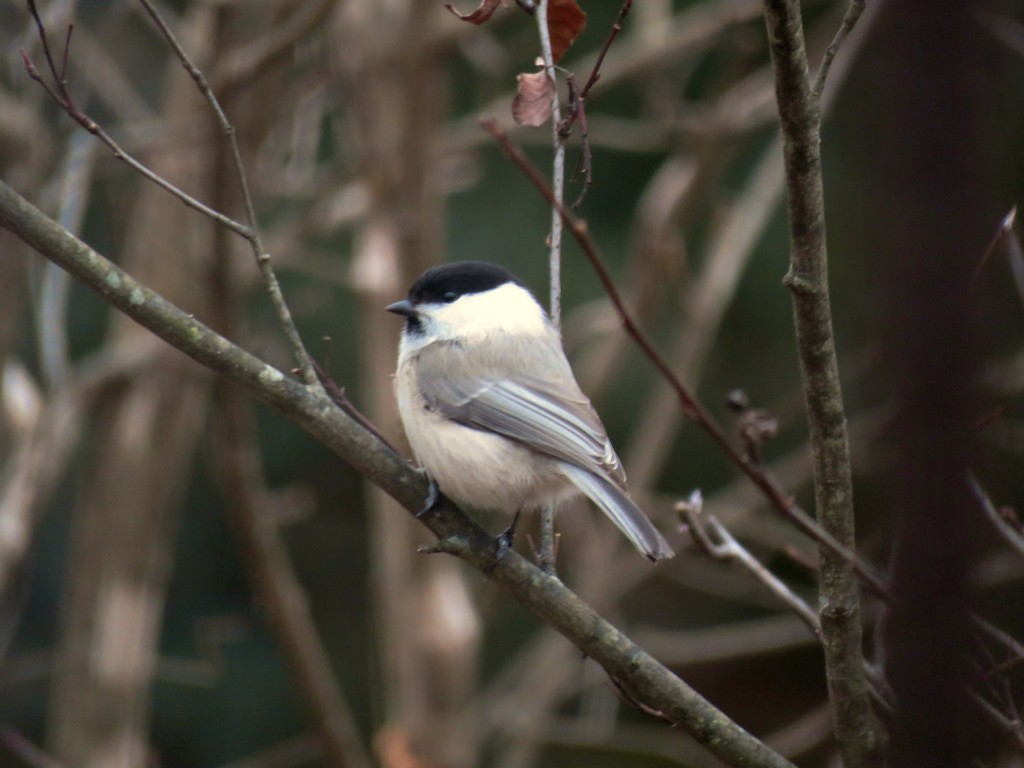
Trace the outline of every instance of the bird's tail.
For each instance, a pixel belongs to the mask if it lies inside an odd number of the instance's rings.
[[[563,463],[562,470],[568,479],[585,495],[608,516],[637,549],[649,559],[655,561],[672,557],[674,552],[669,544],[641,509],[619,488],[613,483],[579,467]]]

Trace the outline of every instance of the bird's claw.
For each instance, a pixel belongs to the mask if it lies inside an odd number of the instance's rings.
[[[516,529],[520,515],[521,510],[516,512],[510,525],[496,537],[500,550],[511,549],[514,547]]]
[[[418,519],[428,514],[436,508],[443,498],[443,495],[434,479],[424,471],[424,474],[428,481],[428,490],[424,505],[419,511],[415,513],[415,517]]]

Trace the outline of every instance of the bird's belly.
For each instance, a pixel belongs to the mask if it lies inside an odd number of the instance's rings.
[[[535,509],[550,503],[558,503],[578,493],[558,470],[554,460],[531,451],[501,436],[457,424],[430,413],[422,430],[407,430],[407,436],[415,456],[445,494],[456,502],[474,507],[511,513],[524,509]]]

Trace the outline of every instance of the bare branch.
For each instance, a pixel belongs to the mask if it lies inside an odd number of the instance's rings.
[[[595,271],[615,309],[626,332],[674,391],[684,414],[704,430],[732,462],[758,487],[775,509],[791,521],[804,533],[851,566],[871,592],[884,599],[888,595],[885,584],[872,568],[860,560],[831,534],[819,526],[771,476],[763,467],[753,462],[732,444],[727,434],[679,378],[633,319],[589,235],[586,223],[578,219],[563,205],[558,210]],[[553,193],[539,172],[526,155],[498,125],[493,118],[481,119],[481,126],[496,139],[505,153],[522,171],[549,203],[554,203]]]
[[[564,192],[565,158],[565,136],[560,132],[561,112],[550,32],[548,8],[550,0],[539,0],[536,16],[544,65],[544,74],[553,82],[551,100],[552,138],[554,147],[551,185],[556,201],[552,204],[549,249],[550,316],[555,328],[561,331],[561,251],[563,223],[557,207],[561,205]],[[541,511],[541,521],[539,559],[542,570],[554,574],[556,552],[554,520],[555,509],[551,506],[546,506]]]
[[[238,385],[294,422],[415,514],[420,510],[427,490],[424,476],[336,407],[322,390],[305,386],[228,341],[145,286],[60,227],[4,183],[0,182],[0,224],[52,261],[61,265],[105,300],[189,356]],[[548,576],[513,551],[497,547],[495,539],[458,509],[445,503],[418,517],[441,541],[460,542],[459,557],[478,570],[601,665],[639,703],[666,716],[728,764],[790,768],[791,764],[740,727],[590,608],[556,578]]]
[[[561,329],[561,250],[563,221],[557,209],[563,198],[565,151],[565,138],[560,134],[561,110],[548,19],[548,0],[540,0],[536,15],[546,76],[557,84],[552,92],[551,103],[554,151],[551,188],[554,194],[555,200],[552,204],[551,227],[549,245],[550,279],[550,316],[555,327]]]
[[[319,382],[312,360],[301,339],[272,266],[270,254],[264,249],[247,176],[245,172],[234,128],[228,119],[202,71],[194,64],[150,0],[139,0],[160,31],[179,60],[211,107],[218,123],[229,144],[232,160],[244,205],[250,235],[248,239],[252,247],[257,264],[265,283],[280,324],[298,365],[302,377],[307,385],[318,386]]]
[[[572,74],[567,75],[567,81],[570,91],[570,98],[566,118],[557,124],[557,135],[564,141],[568,138],[575,123],[579,121],[581,132],[580,138],[581,146],[580,166],[583,174],[583,184],[579,195],[573,204],[573,208],[579,208],[593,180],[592,167],[592,158],[586,116],[586,100],[590,91],[600,78],[602,65],[610,47],[622,29],[624,21],[632,6],[632,0],[625,1],[597,57],[587,80],[582,89],[577,91]]]
[[[997,531],[1008,544],[1020,554],[1024,556],[1024,537],[1018,527],[1012,526],[1007,519],[994,505],[975,475],[971,473],[968,478],[972,488],[983,510]]]
[[[713,514],[703,514],[703,504],[698,491],[687,501],[677,502],[676,510],[686,524],[694,540],[709,557],[723,561],[736,561],[785,605],[821,640],[821,624],[818,616],[802,599],[758,561],[756,557],[733,537]]]
[[[574,106],[570,108],[564,120],[559,126],[559,131],[567,136],[578,118],[582,117],[583,105],[591,90],[600,78],[602,65],[610,47],[622,29],[624,21],[632,6],[632,0],[625,0],[613,25],[595,61],[590,74],[582,89],[578,92]]]
[[[219,125],[229,142],[249,225],[245,226],[201,202],[164,178],[130,155],[97,123],[78,107],[69,90],[66,77],[72,29],[69,25],[61,66],[58,70],[50,47],[46,30],[33,0],[28,0],[29,9],[35,21],[53,83],[46,82],[23,50],[22,57],[29,76],[43,87],[55,102],[78,124],[105,144],[117,158],[147,179],[174,195],[187,206],[211,218],[248,241],[252,247],[257,264],[265,282],[280,323],[306,383],[316,386],[318,381],[310,356],[301,340],[270,262],[270,256],[263,248],[254,207],[233,129],[201,71],[192,62],[149,0],[140,0],[182,64],[196,83],[198,89],[211,105]]]
[[[821,100],[827,78],[833,62],[841,46],[856,24],[866,7],[865,0],[851,0],[849,5],[839,28],[825,52],[812,88],[811,97],[820,110]]]
[[[815,505],[820,526],[850,551],[855,547],[855,527],[849,445],[833,333],[828,282],[824,202],[820,152],[820,105],[810,88],[799,0],[765,0],[764,10],[770,42],[786,169],[791,242],[790,267],[784,282],[790,286],[814,465]],[[829,547],[820,547],[819,596],[829,694],[833,705],[833,721],[840,752],[847,768],[880,764],[886,738],[872,710],[863,654],[859,595],[852,562]],[[851,7],[838,41],[851,29],[860,12]],[[823,64],[820,80],[822,86],[834,53]]]

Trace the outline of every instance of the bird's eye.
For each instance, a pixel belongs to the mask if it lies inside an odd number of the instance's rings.
[[[448,291],[443,294],[442,299],[444,303],[451,303],[455,301],[458,297],[457,293],[453,291]]]

